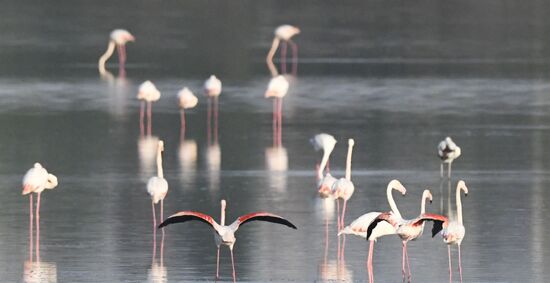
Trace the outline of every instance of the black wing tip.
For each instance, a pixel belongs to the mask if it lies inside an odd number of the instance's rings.
[[[433,222],[432,233],[432,238],[434,238],[443,228],[443,221],[434,220]]]

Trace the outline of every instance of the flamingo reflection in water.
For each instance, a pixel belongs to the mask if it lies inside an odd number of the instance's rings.
[[[233,281],[236,281],[236,276],[233,252],[234,245],[236,241],[235,233],[239,228],[240,226],[253,221],[265,221],[284,225],[297,230],[296,226],[287,220],[277,215],[266,212],[257,212],[244,215],[238,218],[231,224],[227,226],[225,224],[225,215],[226,201],[221,199],[221,215],[220,224],[217,223],[211,216],[201,213],[193,211],[181,211],[168,217],[165,221],[160,224],[158,228],[161,228],[171,224],[190,221],[199,221],[210,225],[214,230],[215,239],[217,250],[216,279],[219,279],[219,257],[220,247],[222,244],[229,247],[231,255],[233,275]]]

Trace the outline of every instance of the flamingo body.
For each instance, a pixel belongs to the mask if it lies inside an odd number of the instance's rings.
[[[186,87],[183,88],[183,89],[178,92],[178,98],[179,106],[181,109],[185,109],[194,108],[198,103],[198,98]]]
[[[159,100],[161,96],[161,93],[151,81],[147,80],[140,85],[137,97],[139,100],[143,100],[147,102],[154,102]]]
[[[110,34],[110,40],[115,42],[118,45],[124,45],[128,42],[132,42],[135,41],[135,37],[128,31],[124,29],[114,29]]]
[[[166,179],[156,176],[154,176],[149,179],[147,183],[147,192],[150,194],[154,204],[157,204],[159,201],[164,199],[168,191],[168,184],[166,180]]]
[[[205,81],[204,85],[205,95],[209,97],[217,97],[221,94],[222,88],[222,84],[220,80],[214,75],[212,75]]]
[[[279,39],[280,40],[287,41],[291,39],[294,36],[300,33],[300,29],[294,26],[290,25],[282,25],[278,27],[277,27],[274,32],[275,37]]]
[[[273,97],[278,98],[282,98],[287,94],[289,86],[289,82],[288,81],[284,76],[280,75],[277,76],[272,78],[269,83],[265,95],[266,98]]]

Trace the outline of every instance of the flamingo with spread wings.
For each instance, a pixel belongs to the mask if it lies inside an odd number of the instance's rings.
[[[203,222],[210,225],[214,230],[215,238],[217,249],[217,255],[216,278],[219,279],[219,261],[220,247],[222,244],[229,247],[231,255],[233,274],[233,280],[236,281],[236,276],[233,253],[233,248],[236,241],[235,233],[241,225],[253,221],[265,221],[284,225],[294,229],[298,229],[295,225],[282,217],[268,212],[256,212],[244,215],[238,218],[230,225],[225,225],[225,215],[226,201],[221,199],[221,214],[220,225],[210,216],[199,212],[191,211],[181,211],[172,215],[159,225],[158,228],[161,228],[171,224],[195,220]]]

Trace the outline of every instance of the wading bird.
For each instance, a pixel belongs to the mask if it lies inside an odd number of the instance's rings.
[[[325,198],[329,197],[332,193],[332,187],[337,179],[335,178],[328,172],[323,176],[324,169],[329,167],[329,159],[332,152],[337,142],[335,138],[331,135],[325,133],[321,133],[314,136],[310,141],[316,151],[323,150],[323,156],[321,162],[318,166],[317,173],[318,191],[321,198]]]
[[[140,125],[141,135],[143,135],[144,129],[143,121],[144,119],[144,107],[147,102],[147,135],[151,135],[152,121],[152,102],[155,102],[159,100],[161,96],[160,92],[152,82],[148,80],[144,82],[140,85],[139,90],[137,95],[137,99],[141,101],[140,110]]]
[[[457,184],[456,191],[456,199],[457,215],[457,219],[451,221],[446,228],[445,226],[441,234],[442,234],[444,242],[448,245],[449,274],[450,283],[452,280],[452,267],[450,245],[456,244],[458,248],[458,255],[459,267],[460,281],[462,282],[461,250],[461,243],[465,235],[465,228],[463,224],[462,209],[461,194],[461,190],[464,191],[466,197],[468,194],[468,189],[465,184],[464,180],[460,180]]]
[[[454,143],[450,137],[447,137],[439,143],[438,148],[438,155],[441,159],[440,172],[440,176],[443,177],[443,164],[446,163],[448,164],[448,176],[450,179],[451,173],[451,166],[453,161],[461,155],[461,148]]]
[[[351,179],[351,166],[352,154],[354,143],[354,139],[348,139],[348,150],[346,163],[346,167],[345,178],[341,178],[336,181],[333,185],[332,190],[332,194],[337,202],[337,208],[339,211],[339,199],[341,198],[343,201],[343,206],[342,210],[341,217],[338,224],[338,230],[341,230],[344,226],[344,222],[346,206],[348,200],[350,199],[354,192],[354,185]]]
[[[152,200],[153,226],[156,228],[155,204],[161,203],[160,207],[160,219],[162,222],[163,216],[163,201],[168,191],[168,184],[163,174],[162,157],[162,153],[164,149],[164,142],[160,139],[157,146],[157,155],[156,159],[157,165],[157,176],[152,177],[148,180],[147,185],[147,191],[150,195]]]
[[[221,214],[220,225],[210,216],[202,213],[191,211],[182,211],[172,215],[159,225],[159,228],[175,223],[197,220],[210,225],[214,230],[217,252],[216,280],[219,278],[219,259],[220,245],[225,245],[229,247],[231,255],[233,274],[233,280],[236,281],[236,276],[233,253],[233,248],[236,241],[235,233],[241,225],[253,221],[265,221],[284,225],[297,230],[296,226],[287,220],[277,215],[265,212],[257,212],[244,215],[240,217],[227,227],[225,224],[225,216],[226,200],[221,200]]]
[[[407,246],[408,241],[415,240],[419,238],[422,235],[425,221],[433,221],[434,223],[432,231],[433,236],[443,229],[442,228],[446,226],[448,221],[447,217],[437,214],[425,213],[425,203],[427,199],[431,202],[432,198],[431,192],[428,190],[424,190],[421,203],[421,212],[418,217],[410,220],[406,220],[392,212],[381,213],[369,226],[367,230],[367,237],[369,237],[371,232],[380,222],[384,221],[392,225],[396,230],[396,234],[402,239],[402,271],[403,281],[405,281],[406,275],[409,283],[411,280],[411,274]],[[405,269],[405,261],[407,265],[408,274]]]
[[[270,81],[267,89],[264,96],[267,98],[273,97],[273,146],[282,146],[282,105],[283,97],[288,93],[289,83],[284,76],[280,75],[279,76],[273,77]]]
[[[208,100],[207,111],[207,134],[208,144],[217,144],[218,140],[218,98],[221,93],[222,89],[222,83],[215,75],[211,75],[204,83],[204,93]],[[211,128],[212,112],[213,112],[214,127],[213,134],[213,142],[211,136],[212,132]]]
[[[195,107],[198,103],[198,98],[186,87],[185,87],[178,92],[178,99],[180,110],[180,118],[181,122],[180,135],[180,139],[182,142],[185,138],[186,123],[185,114],[185,109],[190,109]]]
[[[295,76],[297,69],[297,64],[298,48],[297,44],[293,42],[291,38],[296,35],[300,33],[300,29],[296,27],[289,25],[282,25],[277,27],[274,33],[274,38],[270,49],[266,58],[266,61],[272,75],[273,76],[279,75],[273,62],[273,58],[278,47],[282,40],[281,55],[281,71],[284,75],[286,72],[286,63],[287,43],[291,45],[292,50],[293,62],[293,73]]]
[[[381,222],[373,229],[367,238],[367,232],[369,225],[373,222],[375,218],[379,216],[382,212],[369,212],[359,217],[339,232],[339,234],[350,234],[362,237],[370,241],[369,250],[367,261],[367,268],[369,275],[369,282],[374,283],[373,264],[372,266],[374,244],[378,238],[387,235],[395,234],[396,230],[392,225],[386,222]],[[396,215],[401,216],[392,194],[392,190],[396,190],[400,192],[404,195],[406,194],[406,188],[397,180],[391,180],[388,184],[386,190],[387,200],[392,212]]]
[[[110,40],[106,51],[100,58],[98,64],[98,68],[101,75],[107,74],[108,72],[105,68],[105,64],[107,60],[111,57],[114,51],[115,47],[117,48],[119,63],[119,75],[124,78],[125,72],[126,52],[126,48],[125,46],[127,42],[131,41],[131,42],[135,41],[135,37],[126,30],[122,29],[116,29],[111,32],[110,36]]]

